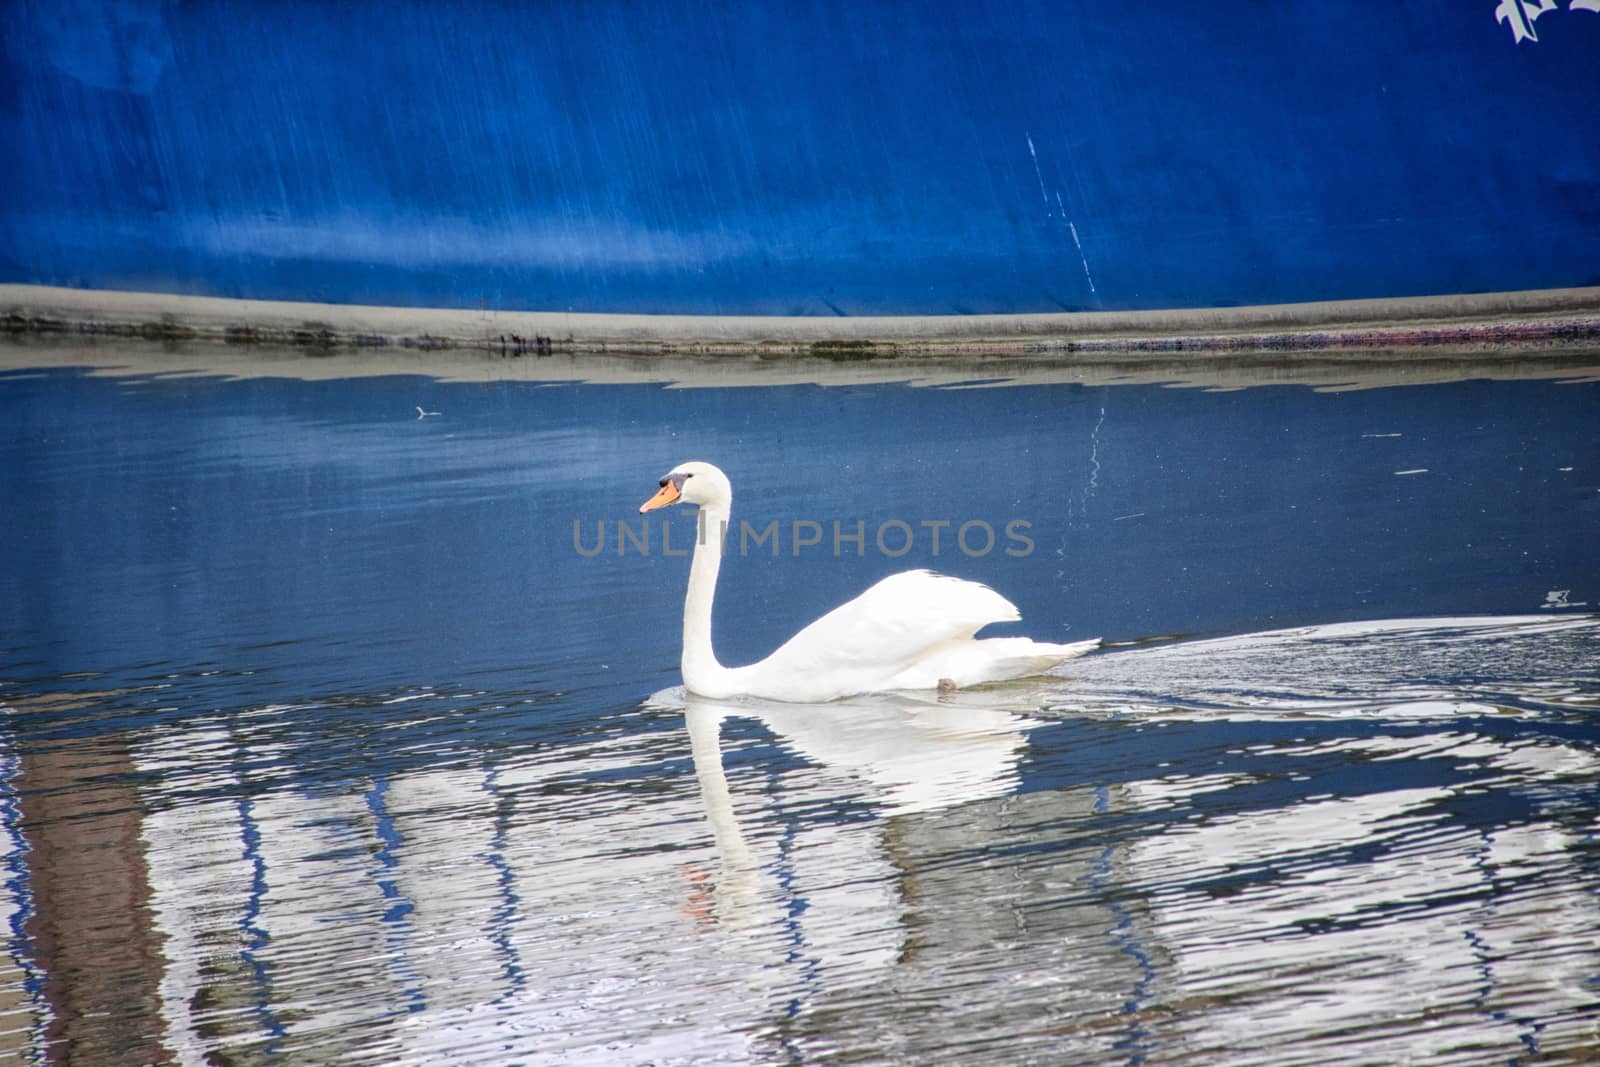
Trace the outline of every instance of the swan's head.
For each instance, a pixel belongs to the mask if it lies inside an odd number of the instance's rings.
[[[697,504],[703,507],[712,506],[728,507],[731,502],[731,484],[722,471],[712,464],[699,461],[690,461],[677,466],[660,480],[658,492],[639,508],[642,513],[682,502]]]

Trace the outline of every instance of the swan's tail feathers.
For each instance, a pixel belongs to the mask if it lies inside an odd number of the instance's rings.
[[[1059,644],[1038,642],[1037,645],[1041,651],[1048,650],[1048,653],[1058,658],[1058,662],[1081,656],[1101,646],[1101,639],[1097,637],[1078,642]]]
[[[1084,655],[1100,645],[1100,638],[1095,638],[1079,642],[1063,644],[1029,641],[1030,647],[1022,650],[1007,664],[1009,676],[1014,678],[1045,674],[1067,660]]]
[[[954,651],[954,661],[939,675],[940,679],[947,677],[963,687],[970,685],[1044,675],[1064,661],[1080,656],[1100,645],[1099,638],[1067,644],[1039,642],[1026,637],[984,639],[967,643]]]

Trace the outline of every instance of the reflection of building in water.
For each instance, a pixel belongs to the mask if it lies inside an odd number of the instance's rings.
[[[749,704],[644,710],[629,734],[515,753],[491,765],[430,765],[316,786],[288,778],[296,752],[247,716],[190,721],[179,731],[67,740],[19,756],[24,801],[3,804],[13,874],[3,898],[14,934],[0,986],[13,1060],[138,1057],[138,1062],[257,1062],[286,1054],[315,1062],[751,1062],[878,1048],[886,1058],[917,1062],[1036,1049],[1042,1059],[1069,1061],[1183,1051],[1235,1063],[1270,1057],[1274,1039],[1330,1048],[1361,1025],[1420,1055],[1442,1002],[1450,1040],[1516,1051],[1538,1014],[1546,1047],[1581,1045],[1583,962],[1562,951],[1594,929],[1593,906],[1550,878],[1574,840],[1555,823],[1500,826],[1490,835],[1448,814],[1463,799],[1445,785],[1333,798],[1280,793],[1280,806],[1231,805],[1204,819],[1172,818],[1197,796],[1239,785],[1226,776],[1015,792],[1031,723],[960,693],[956,705],[900,700],[845,702],[821,709]],[[1363,734],[1327,742],[1355,759],[1420,759],[1435,751],[1548,783],[1595,773],[1592,756],[1545,742],[1509,746],[1467,733],[1431,731],[1414,740]]]

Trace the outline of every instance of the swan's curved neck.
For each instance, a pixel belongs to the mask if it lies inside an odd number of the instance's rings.
[[[708,696],[720,696],[727,671],[715,657],[712,642],[712,611],[715,588],[722,560],[723,546],[730,510],[729,505],[708,505],[699,510],[696,544],[692,560],[683,618],[681,669],[685,685],[690,691]]]

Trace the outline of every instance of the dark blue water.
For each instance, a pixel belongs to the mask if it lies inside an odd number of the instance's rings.
[[[363,376],[360,363],[311,365],[320,380],[138,373],[139,352],[83,354],[134,371],[34,368],[18,349],[0,378],[0,701],[6,734],[5,1042],[19,1060],[438,1062],[801,1062],[841,1055],[877,1061],[1327,1062],[1331,1059],[1500,1062],[1592,1046],[1600,998],[1595,813],[1600,804],[1600,434],[1600,383],[1478,380],[1335,392],[1285,384],[1219,392],[1131,384],[833,385],[727,388],[556,383]],[[1066,678],[947,697],[869,699],[812,708],[704,705],[676,694],[681,600],[690,546],[692,515],[637,516],[661,473],[691,457],[719,463],[735,483],[735,521],[777,532],[725,564],[715,634],[724,662],[747,662],[886,573],[922,565],[990,583],[1022,609],[1010,631],[1063,641],[1101,635],[1114,648],[1073,664]]]
[[[735,520],[781,523],[778,559],[769,541],[725,569],[717,635],[730,662],[762,656],[807,620],[880,577],[909,566],[930,566],[991,583],[1020,605],[1029,634],[1131,640],[1155,634],[1225,634],[1306,623],[1427,614],[1536,612],[1553,588],[1600,602],[1597,385],[1472,382],[1403,390],[1318,393],[1299,387],[1263,388],[1222,394],[1156,388],[1023,387],[962,390],[875,387],[664,390],[654,386],[442,385],[425,379],[300,381],[106,380],[65,372],[6,380],[5,630],[38,658],[38,670],[123,670],[134,664],[212,665],[270,671],[286,659],[320,666],[291,693],[375,681],[410,682],[627,649],[610,667],[621,693],[653,682],[674,661],[685,562],[662,558],[658,518],[649,557],[628,540],[619,559],[615,523],[644,529],[636,510],[662,472],[685,458],[709,458],[727,470],[736,487]],[[898,519],[914,533],[911,552],[893,559],[879,550],[877,532]],[[817,521],[821,543],[794,551],[793,521]],[[1019,559],[1003,527],[1021,519],[1033,549]],[[832,521],[848,536],[865,522],[864,552],[842,539],[835,554]],[[954,543],[958,526],[974,519],[968,553]],[[895,552],[905,543],[898,527],[883,534]],[[611,526],[595,559],[596,522]],[[935,556],[931,526],[946,519]],[[675,551],[691,543],[687,516]]]

